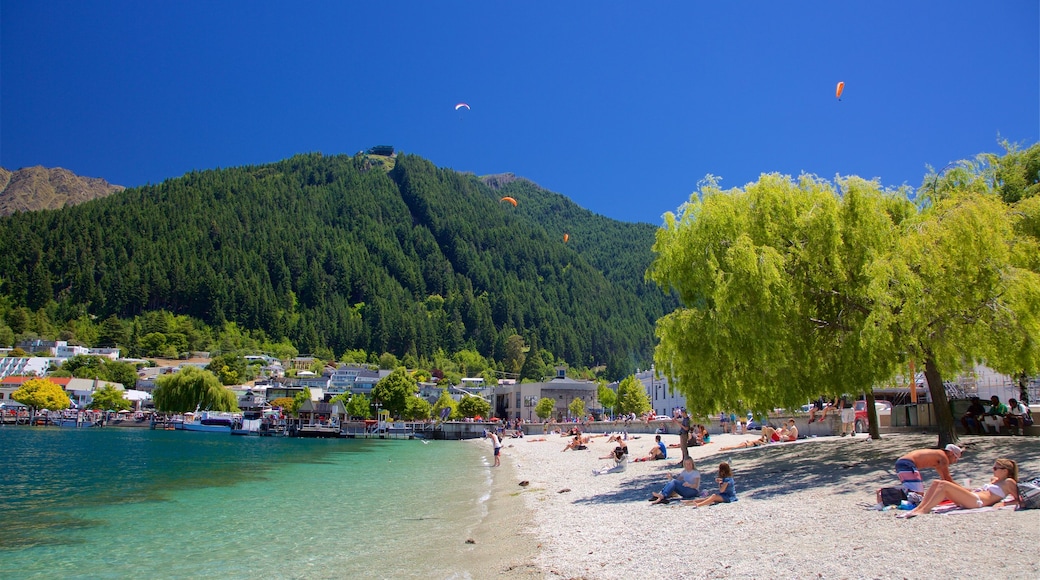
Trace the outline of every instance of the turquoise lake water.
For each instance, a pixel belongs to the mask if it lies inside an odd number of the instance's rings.
[[[219,578],[470,578],[461,545],[485,514],[492,479],[483,447],[454,441],[381,440],[323,440],[247,437],[191,432],[117,428],[67,429],[0,426],[0,577],[123,578],[150,575],[166,578],[210,577]]]

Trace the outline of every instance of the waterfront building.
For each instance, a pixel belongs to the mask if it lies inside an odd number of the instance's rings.
[[[566,377],[566,367],[557,367],[555,377],[548,381],[516,384],[502,384],[495,387],[493,397],[493,411],[495,416],[508,419],[520,418],[526,421],[540,421],[533,409],[542,398],[552,398],[555,403],[552,419],[559,421],[571,419],[570,405],[576,398],[584,401],[586,410],[591,412],[598,407],[597,382],[573,379]]]

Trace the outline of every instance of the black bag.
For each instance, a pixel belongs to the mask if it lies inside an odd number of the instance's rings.
[[[1019,504],[1017,510],[1032,509],[1040,509],[1040,478],[1030,481],[1018,483]]]
[[[883,506],[895,505],[899,505],[903,500],[908,499],[904,491],[901,487],[887,487],[880,489],[881,502]]]

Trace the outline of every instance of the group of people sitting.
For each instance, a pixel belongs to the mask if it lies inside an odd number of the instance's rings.
[[[999,434],[1002,427],[1006,428],[1010,434],[1023,434],[1025,428],[1033,425],[1033,419],[1029,407],[1013,398],[1006,404],[1001,403],[999,397],[995,395],[990,398],[990,405],[988,409],[984,407],[979,397],[972,397],[969,408],[961,418],[961,422],[966,434],[983,434],[992,431]]]
[[[736,445],[721,447],[720,451],[748,448],[772,443],[796,441],[799,436],[798,430],[794,419],[789,419],[787,424],[777,429],[770,426],[763,426],[762,430],[762,434],[760,438],[746,441]]]
[[[718,485],[718,492],[709,494],[701,491],[701,476],[692,458],[686,457],[682,461],[683,470],[670,477],[668,481],[660,491],[652,493],[651,502],[655,504],[668,504],[673,497],[681,498],[683,504],[695,507],[701,507],[717,503],[729,503],[737,501],[732,471],[728,463],[724,462],[720,463],[717,476],[715,480]]]

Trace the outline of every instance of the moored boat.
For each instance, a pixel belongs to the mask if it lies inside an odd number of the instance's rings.
[[[202,411],[194,413],[186,413],[180,427],[181,429],[191,431],[221,433],[230,434],[234,425],[242,422],[241,415],[227,412]]]

